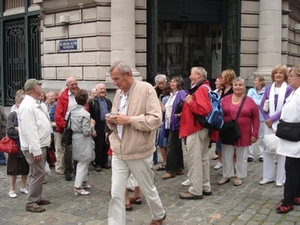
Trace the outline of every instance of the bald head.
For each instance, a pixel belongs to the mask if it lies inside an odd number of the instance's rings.
[[[66,79],[66,85],[68,89],[69,89],[72,94],[75,94],[78,90],[78,84],[76,78],[72,77],[70,77]]]

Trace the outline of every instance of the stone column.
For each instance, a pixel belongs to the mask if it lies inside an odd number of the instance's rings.
[[[254,75],[263,75],[268,83],[271,82],[271,72],[273,67],[281,63],[281,44],[282,35],[281,31],[282,25],[282,0],[271,0],[273,1],[265,0],[260,0],[259,30],[258,58],[258,69],[254,73]]]
[[[135,77],[139,77],[140,73],[135,68],[136,59],[135,58],[135,0],[111,0],[111,64],[118,60],[121,60],[129,64],[132,69],[133,75]]]

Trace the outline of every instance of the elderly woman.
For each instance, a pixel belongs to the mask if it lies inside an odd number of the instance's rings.
[[[229,69],[222,71],[220,78],[220,84],[222,85],[222,89],[219,91],[220,97],[221,99],[228,95],[232,94],[233,92],[232,84],[233,80],[237,77],[234,71],[235,70]],[[217,170],[223,167],[222,158],[222,146],[220,142],[220,140],[218,140],[218,142],[216,144],[216,150],[218,157],[218,162],[215,166],[214,169]]]
[[[282,65],[276,65],[272,71],[271,76],[273,83],[265,88],[265,92],[261,101],[260,108],[263,116],[265,120],[264,134],[271,134],[276,132],[278,122],[280,118],[282,108],[285,102],[287,97],[289,96],[293,89],[286,83],[287,79],[288,71],[286,66]],[[276,179],[275,177],[275,168],[274,159],[276,154],[265,151],[263,155],[264,160],[263,163],[263,179],[259,183],[260,185],[264,185],[268,183],[272,183],[276,180],[276,186],[279,187],[283,186],[285,182],[285,171],[284,167],[285,161],[285,156],[281,155],[277,155],[277,166]],[[265,101],[269,101],[269,109],[266,111],[263,110]]]
[[[230,182],[230,178],[234,176],[234,166],[233,157],[236,153],[236,178],[233,182],[235,186],[240,186],[243,181],[241,180],[247,177],[247,155],[249,146],[256,141],[258,136],[259,122],[259,113],[258,108],[256,104],[252,98],[246,96],[245,93],[246,87],[243,79],[239,77],[233,81],[233,94],[227,96],[222,99],[221,103],[224,115],[224,122],[230,121],[235,119],[244,98],[245,96],[245,101],[241,108],[241,110],[237,122],[240,129],[241,134],[239,139],[235,143],[229,144],[222,144],[223,177],[218,181],[218,185],[221,185]]]
[[[165,96],[163,92],[163,90],[167,87],[165,86],[169,84],[168,83],[166,75],[162,74],[158,74],[155,78],[155,84],[154,88],[161,103],[163,97]],[[157,149],[153,154],[153,163],[154,165],[157,164],[158,159],[157,154]],[[163,157],[166,157],[166,151],[164,151],[165,149],[162,150],[161,154],[163,158],[163,163],[162,165],[165,165],[166,158]],[[160,133],[160,129],[162,128],[159,128],[156,139],[156,145],[158,141],[158,134]],[[160,168],[160,170],[164,170],[164,167],[162,166],[158,168]]]
[[[172,91],[168,100],[165,105],[165,118],[162,127],[162,133],[168,136],[167,154],[166,173],[162,177],[163,179],[167,179],[175,177],[177,175],[182,175],[184,167],[183,160],[183,156],[181,140],[179,136],[180,117],[181,113],[180,105],[182,105],[187,94],[187,90],[183,90],[184,86],[184,81],[181,77],[177,76],[171,79],[170,84]]]
[[[18,121],[17,110],[18,108],[25,96],[24,94],[20,94],[15,97],[16,107],[15,111],[11,112],[8,117],[6,128],[6,130],[7,136],[15,140],[17,144],[18,148],[18,152],[15,154],[9,154],[8,156],[7,169],[7,175],[9,175],[10,185],[9,195],[12,199],[17,197],[17,195],[15,192],[15,186],[18,174],[19,175],[21,175],[21,185],[20,192],[28,195],[28,191],[26,187],[27,177],[27,176],[29,172],[29,166],[21,150],[20,145],[19,135],[18,128]]]
[[[282,139],[279,139],[278,144],[277,150],[277,154],[286,157],[285,167],[286,175],[286,179],[284,187],[284,198],[280,206],[275,210],[279,213],[287,213],[293,209],[293,205],[300,205],[300,141],[294,142]],[[288,84],[294,89],[290,95],[286,100],[286,102],[282,108],[281,119],[286,122],[295,123],[300,123],[300,104],[299,106],[300,98],[300,65],[298,65],[293,67],[288,77]]]
[[[90,113],[86,111],[85,106],[87,102],[88,98],[88,94],[86,90],[80,89],[76,94],[75,99],[77,103],[71,111],[70,114],[70,120],[68,126],[70,126],[73,131],[72,140],[72,154],[74,160],[78,161],[76,171],[76,175],[74,187],[74,195],[89,195],[91,192],[84,190],[91,187],[87,183],[88,167],[90,163],[94,158],[94,149],[95,145],[92,136],[96,136],[96,131],[94,130],[95,122],[94,120],[90,118]]]
[[[249,89],[248,93],[246,94],[254,100],[258,107],[260,107],[260,104],[265,91],[265,79],[264,77],[260,75],[255,75],[253,81],[254,87]],[[259,158],[259,162],[263,162],[264,142],[263,143],[264,128],[265,120],[261,112],[259,112],[260,117],[260,121],[258,137]],[[253,160],[253,153],[254,145],[251,145],[249,148],[248,157],[247,161],[250,162],[254,161]]]

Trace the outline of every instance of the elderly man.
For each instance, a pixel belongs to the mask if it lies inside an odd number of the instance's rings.
[[[122,61],[117,61],[112,66],[109,71],[113,83],[119,88],[114,99],[111,113],[106,115],[106,120],[111,130],[113,131],[109,138],[111,146],[113,150],[112,165],[112,185],[111,198],[108,215],[108,225],[126,225],[125,202],[125,190],[128,179],[131,172],[138,182],[139,186],[145,197],[152,213],[152,218],[151,225],[160,225],[166,217],[166,214],[155,186],[154,185],[154,174],[152,169],[152,155],[155,150],[154,144],[156,131],[161,124],[162,115],[160,105],[154,89],[150,84],[134,80],[132,76],[132,72],[130,67]]]
[[[209,160],[208,156],[209,150],[208,146],[210,141],[209,130],[205,128],[197,121],[195,122],[194,114],[206,116],[211,112],[212,108],[208,94],[208,88],[204,86],[209,86],[209,82],[206,78],[207,74],[206,70],[202,67],[192,67],[190,77],[191,83],[191,88],[188,95],[186,96],[182,111],[180,124],[179,137],[186,139],[187,159],[187,164],[189,171],[189,178],[191,185],[187,192],[183,192],[178,195],[182,199],[202,199],[204,195],[212,195],[209,174]],[[212,131],[212,139],[217,142],[217,132]]]
[[[95,120],[96,122],[95,128],[97,135],[94,139],[95,143],[95,154],[94,167],[95,171],[100,172],[102,167],[108,169],[112,167],[108,164],[108,156],[107,152],[109,148],[109,146],[105,141],[105,131],[106,119],[105,115],[109,112],[110,112],[112,105],[111,101],[107,98],[105,97],[106,95],[106,86],[102,83],[100,83],[96,85],[97,96],[96,96],[92,99],[89,100],[89,109],[91,116],[91,118]]]
[[[66,89],[59,95],[56,106],[54,119],[56,124],[56,129],[54,137],[56,154],[57,161],[56,164],[56,173],[60,175],[65,174],[65,178],[68,182],[72,180],[73,165],[72,152],[72,146],[63,147],[61,144],[63,130],[66,125],[66,123],[69,113],[73,106],[77,104],[75,99],[75,95],[79,89],[77,81],[74,77],[69,77],[66,81]]]
[[[28,196],[26,204],[26,211],[33,212],[42,212],[46,209],[40,206],[50,204],[49,200],[42,199],[42,187],[45,174],[45,163],[47,147],[50,145],[50,141],[52,130],[50,119],[45,104],[39,104],[38,98],[41,94],[41,81],[34,79],[28,79],[25,84],[24,87],[26,95],[19,107],[18,113],[19,125],[19,136],[21,145],[21,149],[30,167],[28,176],[29,180],[28,185]]]

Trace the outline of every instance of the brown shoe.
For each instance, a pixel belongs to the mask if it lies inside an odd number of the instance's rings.
[[[167,173],[163,175],[162,178],[165,179],[174,178],[175,176],[175,174],[174,174]]]
[[[107,164],[103,167],[106,169],[110,169],[111,167],[111,165],[109,164]]]
[[[42,199],[36,203],[39,205],[46,205],[50,204],[50,201],[45,199]]]
[[[153,218],[150,224],[151,225],[160,225],[164,222],[162,221],[165,220],[166,216],[166,212],[164,216],[162,219],[158,220],[154,220]]]
[[[97,172],[99,172],[103,169],[99,166],[97,166],[93,169]]]
[[[184,175],[184,172],[181,170],[177,170],[176,173],[176,175]]]
[[[38,205],[35,205],[31,206],[26,206],[26,211],[31,212],[38,213],[46,211],[45,210],[45,208],[41,207]]]

